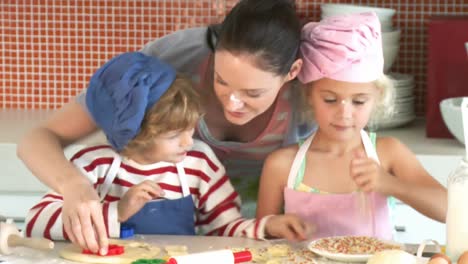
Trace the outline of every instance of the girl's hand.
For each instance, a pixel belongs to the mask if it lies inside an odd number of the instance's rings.
[[[121,199],[118,203],[118,216],[119,222],[124,222],[128,220],[132,216],[136,213],[149,201],[160,197],[164,197],[164,192],[158,184],[150,180],[146,180],[137,185],[132,186]]]
[[[268,236],[278,238],[284,238],[290,241],[302,241],[307,239],[315,231],[315,227],[312,225],[303,221],[302,219],[295,215],[289,214],[283,215],[275,215],[269,218],[265,226],[265,232]]]
[[[367,193],[372,191],[381,193],[386,195],[390,185],[393,178],[393,176],[384,170],[374,159],[368,158],[366,154],[360,150],[354,152],[354,157],[351,161],[350,166],[350,175],[360,190]]]

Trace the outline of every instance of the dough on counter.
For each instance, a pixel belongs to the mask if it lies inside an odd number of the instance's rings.
[[[271,259],[266,262],[264,263],[267,264],[282,264],[282,260],[280,259]]]
[[[268,261],[270,257],[269,257],[267,253],[266,248],[259,248],[261,249],[256,248],[253,248],[249,249],[252,255],[252,261],[255,263],[262,263]]]
[[[165,247],[165,252],[166,250],[168,256],[177,256],[186,255],[188,254],[188,250],[187,246],[183,245],[168,245],[166,246]]]
[[[286,257],[290,251],[291,250],[290,246],[289,246],[285,244],[276,244],[267,248],[268,254],[273,257]]]
[[[247,250],[251,252],[252,256],[252,263],[271,264],[295,264],[299,263],[316,264],[317,262],[318,256],[314,253],[307,249],[302,248],[292,247],[286,244],[274,244],[265,247],[243,248],[231,248],[232,252],[237,252]]]
[[[77,246],[72,244],[68,245],[62,250],[60,252],[60,256],[65,259],[79,262],[88,263],[108,264],[121,263],[131,263],[139,259],[151,259],[158,258],[161,251],[160,248],[144,242],[112,239],[110,239],[108,244],[115,244],[124,246],[125,250],[124,254],[120,255],[110,256],[103,256],[86,254],[82,254],[82,249]]]

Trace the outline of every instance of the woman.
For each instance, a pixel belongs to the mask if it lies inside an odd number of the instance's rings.
[[[191,77],[201,96],[207,113],[197,126],[196,136],[210,145],[226,167],[228,173],[243,199],[248,198],[244,190],[251,191],[250,197],[256,198],[258,179],[265,156],[274,149],[295,142],[310,135],[311,127],[301,122],[298,108],[301,104],[300,89],[290,84],[300,71],[303,62],[296,57],[300,41],[300,22],[290,1],[252,0],[241,0],[230,12],[221,25],[210,28],[198,28],[179,31],[149,43],[142,51],[147,54],[158,57],[175,67],[178,71]],[[108,243],[99,198],[89,182],[63,155],[63,147],[90,134],[98,129],[89,114],[82,94],[48,119],[44,124],[29,131],[19,144],[18,155],[28,167],[40,180],[63,196],[63,220],[67,233],[79,234],[86,241],[72,241],[79,244],[85,244],[91,250],[105,249]]]

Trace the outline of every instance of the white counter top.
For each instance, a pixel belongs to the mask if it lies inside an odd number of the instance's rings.
[[[27,196],[27,203],[36,197],[43,194],[48,188],[39,182],[19,159],[16,154],[17,145],[26,132],[38,125],[49,117],[53,111],[51,110],[27,110],[5,109],[0,110],[0,162],[2,182],[0,185],[0,215],[5,215],[16,218],[20,212],[14,213],[10,211],[16,206],[10,206],[4,203],[6,198],[10,195],[13,200],[16,196],[11,195]],[[91,145],[102,144],[106,142],[104,135],[101,133],[96,133],[65,148],[65,155],[69,158],[75,153],[87,145]],[[21,214],[22,216],[24,208],[22,207]],[[3,208],[8,206],[9,209]]]
[[[166,245],[186,245],[189,253],[194,253],[199,252],[238,247],[261,247],[269,244],[265,242],[241,238],[215,237],[193,236],[175,236],[147,235],[141,236],[136,236],[135,240],[140,240],[158,246],[163,252]],[[12,264],[28,264],[32,263],[41,264],[51,263],[60,264],[65,264],[76,263],[78,262],[68,261],[60,258],[59,255],[60,250],[70,243],[60,242],[56,242],[54,250],[50,252],[43,252],[36,250],[25,248],[15,248],[13,254],[8,256],[0,256],[0,261],[5,260]],[[161,252],[161,259],[164,255]]]
[[[195,236],[178,236],[156,235],[140,235],[134,238],[160,247],[163,252],[166,245],[186,245],[189,253],[194,253],[199,252],[233,248],[263,248],[276,243],[286,243],[282,241],[258,241],[250,239],[229,237]],[[5,260],[12,264],[24,264],[29,263],[44,264],[48,263],[63,264],[77,263],[60,259],[58,253],[67,243],[59,242],[53,251],[46,253],[40,252],[36,250],[21,248],[16,248],[12,256],[0,256],[0,261]],[[317,264],[345,264],[348,262],[337,262],[318,257],[314,258]],[[310,263],[302,259],[296,258],[292,261],[287,259],[281,262],[285,264]],[[306,248],[307,242],[301,243],[290,244],[291,248],[298,250]],[[427,259],[417,263],[427,263]],[[409,246],[410,252],[415,249]],[[165,257],[164,254],[160,256]]]
[[[25,133],[31,129],[47,119],[51,114],[55,110],[32,110],[10,109],[0,109],[0,143],[15,144],[19,142]],[[106,142],[103,133],[96,133],[76,143],[76,144],[81,145],[88,145],[101,144]]]
[[[376,133],[381,136],[391,136],[399,139],[413,151],[417,155],[464,155],[465,151],[464,146],[460,142],[455,139],[437,138],[430,138],[426,137],[425,127],[425,123],[424,119],[416,119],[415,121],[405,126],[399,128],[395,128],[379,131]]]

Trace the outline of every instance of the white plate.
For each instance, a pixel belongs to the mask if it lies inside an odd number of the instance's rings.
[[[309,250],[318,255],[329,259],[338,261],[343,262],[350,262],[352,263],[365,262],[374,254],[353,254],[337,253],[333,253],[328,251],[315,248],[313,246],[317,243],[321,242],[321,240],[326,239],[343,238],[341,237],[326,237],[328,238],[323,238],[312,241],[307,246]],[[395,242],[381,241],[388,244],[389,244],[398,246],[403,249],[403,246]]]
[[[386,75],[393,81],[393,82],[395,86],[412,86],[414,83],[414,76],[407,74],[399,73],[395,72],[391,72]]]
[[[413,97],[413,101],[415,101],[414,98],[414,87],[408,87],[410,88],[399,89],[395,89],[395,94],[394,92],[395,98],[395,100],[399,100],[406,97]]]
[[[395,98],[395,103],[397,104],[414,103],[415,99],[415,97],[411,95],[412,96],[410,96]]]
[[[351,263],[358,262],[365,262],[372,256],[371,254],[367,255],[346,254],[338,253],[332,253],[325,251],[324,251],[309,247],[309,251],[310,250],[314,253],[320,256],[333,260],[345,262],[353,262]]]
[[[409,87],[411,88],[403,89],[397,89],[395,90],[395,94],[396,100],[397,100],[408,97],[414,97],[413,94],[413,87]]]

